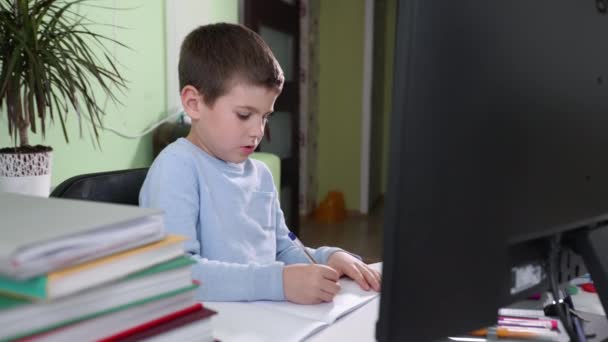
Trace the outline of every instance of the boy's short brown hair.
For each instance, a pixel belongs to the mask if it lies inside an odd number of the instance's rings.
[[[283,72],[279,64],[268,46],[259,35],[242,25],[222,23],[201,26],[189,33],[182,43],[178,67],[180,90],[189,84],[203,94],[204,102],[211,107],[217,98],[228,92],[230,87],[236,82],[244,82],[251,85],[262,86],[281,91],[284,80]]]

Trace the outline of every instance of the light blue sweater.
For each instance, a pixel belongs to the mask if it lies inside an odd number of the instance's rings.
[[[308,263],[305,254],[289,240],[287,228],[270,171],[262,162],[251,159],[239,164],[229,163],[211,156],[186,139],[181,138],[165,148],[154,161],[140,192],[140,206],[165,209],[165,225],[168,232],[187,236],[186,249],[198,261],[193,267],[193,277],[202,283],[197,296],[203,301],[284,300],[283,281],[283,264]],[[318,262],[326,264],[328,258],[337,248],[321,247],[309,250]]]

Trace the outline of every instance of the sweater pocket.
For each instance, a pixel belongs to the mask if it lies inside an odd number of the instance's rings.
[[[248,214],[253,220],[259,224],[264,228],[269,228],[274,227],[275,216],[274,209],[275,192],[253,192],[252,195],[251,201],[248,208]]]

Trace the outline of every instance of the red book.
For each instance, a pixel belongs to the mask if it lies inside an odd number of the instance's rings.
[[[215,311],[205,308],[200,302],[192,306],[187,308],[162,317],[131,328],[100,340],[98,342],[125,342],[138,341],[153,336],[184,326],[193,322],[205,319],[215,314]]]

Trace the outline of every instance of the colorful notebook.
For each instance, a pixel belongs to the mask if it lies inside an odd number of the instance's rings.
[[[174,235],[170,235],[161,241],[91,261],[31,279],[22,281],[0,276],[0,294],[9,295],[37,300],[41,300],[59,298],[82,290],[118,279],[143,269],[183,255],[183,243],[185,237]]]
[[[194,284],[189,287],[148,299],[136,302],[101,313],[96,316],[67,325],[63,325],[54,329],[34,335],[23,336],[20,341],[43,341],[47,342],[84,341],[95,341],[108,336],[116,334],[131,327],[143,324],[148,321],[154,320],[172,313],[189,307],[196,303],[195,290],[198,286]]]
[[[189,257],[183,256],[133,274],[122,280],[53,301],[33,303],[25,300],[8,297],[0,297],[0,340],[14,336],[26,335],[95,317],[118,308],[126,306],[187,288],[192,287],[191,270],[190,265],[195,262]]]

